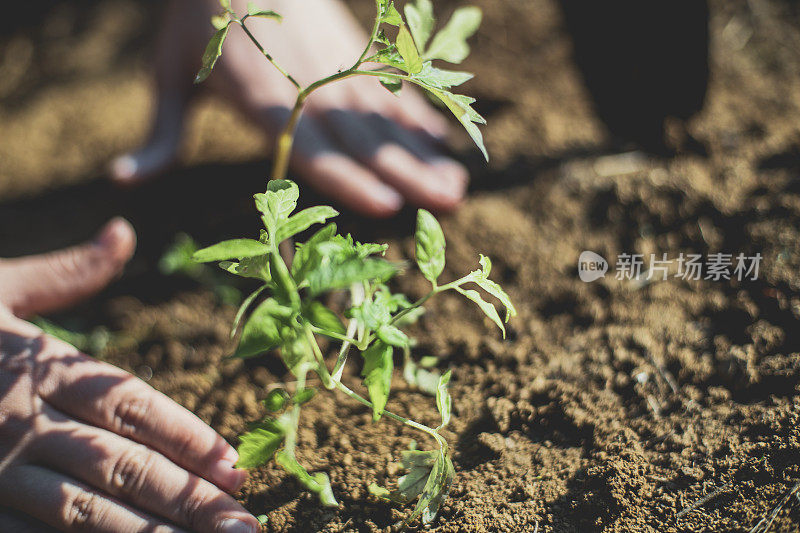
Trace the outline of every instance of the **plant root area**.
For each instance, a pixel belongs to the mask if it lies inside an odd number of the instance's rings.
[[[465,88],[489,122],[483,131],[493,160],[486,166],[462,136],[455,135],[456,154],[472,171],[471,192],[461,209],[441,219],[448,242],[445,280],[477,268],[479,251],[493,259],[493,278],[506,288],[519,310],[504,341],[488,319],[456,293],[439,296],[410,333],[419,341],[413,356],[436,355],[439,370],[452,369],[453,422],[445,434],[452,446],[457,476],[432,532],[743,531],[767,531],[800,531],[800,504],[794,496],[781,503],[800,480],[800,21],[795,4],[774,0],[711,0],[709,79],[704,109],[687,122],[668,120],[663,150],[624,144],[602,121],[578,64],[565,10],[555,0],[477,1],[486,16],[463,69],[477,73]],[[92,301],[48,319],[78,332],[107,327],[112,337],[96,355],[133,372],[190,409],[234,444],[247,423],[266,414],[260,402],[272,387],[293,381],[274,353],[246,361],[230,360],[229,325],[236,311],[211,284],[158,272],[158,259],[179,231],[206,245],[223,238],[257,235],[259,224],[250,196],[264,188],[268,141],[218,100],[201,100],[192,115],[179,164],[163,178],[133,190],[116,190],[105,178],[104,164],[112,155],[136,146],[147,133],[152,97],[147,59],[159,2],[102,1],[43,2],[25,28],[2,28],[0,57],[0,256],[34,253],[84,240],[111,215],[125,215],[137,228],[140,248],[122,278]],[[415,438],[422,449],[434,444],[386,419],[374,424],[367,409],[334,392],[323,391],[303,408],[297,457],[309,470],[329,473],[340,507],[322,508],[275,464],[254,470],[237,497],[251,512],[268,516],[266,530],[279,532],[392,531],[408,510],[377,501],[366,492],[369,482],[392,483],[402,473],[394,463]],[[719,253],[762,255],[757,280],[682,280],[672,270],[667,280],[616,280],[615,259],[622,253],[667,255]],[[339,227],[359,239],[390,243],[390,259],[413,261],[413,209],[390,221],[371,222],[344,212]],[[434,399],[406,384],[397,373],[388,408],[427,424],[438,424]],[[588,249],[610,262],[606,277],[587,284],[578,278],[578,256]],[[414,298],[425,294],[425,280],[411,269],[392,286]],[[348,363],[344,381],[360,391],[358,355]],[[372,3],[360,0],[353,5],[364,24],[371,17]],[[304,205],[325,200],[301,188]],[[449,0],[436,6],[443,17],[458,5]]]

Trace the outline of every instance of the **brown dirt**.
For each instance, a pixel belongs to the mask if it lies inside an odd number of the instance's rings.
[[[682,150],[670,157],[643,156],[619,170],[620,158],[607,158],[608,135],[596,117],[572,62],[558,7],[552,0],[504,3],[481,0],[487,18],[466,68],[478,72],[468,91],[482,101],[490,125],[484,130],[494,162],[486,169],[464,154],[474,169],[474,193],[459,212],[443,221],[448,241],[448,277],[475,267],[478,251],[494,258],[494,276],[506,286],[520,311],[504,343],[479,313],[449,294],[434,302],[416,330],[420,354],[436,354],[442,368],[453,368],[454,421],[447,436],[455,448],[456,482],[433,530],[440,531],[675,531],[745,531],[754,526],[800,478],[800,335],[800,189],[796,178],[800,163],[800,34],[788,6],[767,0],[712,2],[711,82],[705,111],[688,125],[688,136],[702,149]],[[155,260],[177,230],[186,230],[203,242],[256,230],[247,195],[261,186],[263,163],[233,164],[224,160],[257,157],[264,141],[217,103],[205,103],[192,125],[184,167],[169,179],[132,193],[115,191],[96,177],[112,152],[137,143],[145,129],[149,95],[140,53],[129,49],[150,35],[143,25],[154,12],[152,6],[110,0],[70,4],[44,16],[42,26],[8,33],[2,40],[0,72],[18,73],[0,83],[0,195],[0,253],[11,256],[80,240],[109,215],[121,213],[131,218],[140,233],[140,249],[123,280],[90,303],[59,318],[68,325],[107,324],[123,339],[104,357],[139,374],[208,421],[233,443],[246,422],[263,414],[258,403],[268,385],[289,378],[272,355],[257,361],[221,361],[231,348],[225,337],[233,310],[190,281],[155,274]],[[388,479],[392,463],[415,436],[386,420],[375,425],[362,407],[325,393],[304,407],[299,458],[312,470],[328,471],[341,507],[323,511],[274,465],[255,471],[239,497],[252,512],[268,514],[270,531],[386,531],[402,511],[375,501],[366,494],[366,483]],[[754,282],[685,282],[673,279],[644,286],[611,279],[586,285],[577,279],[576,258],[586,248],[611,258],[620,253],[759,252],[764,256],[760,278]],[[373,224],[345,214],[344,226],[361,237],[387,240],[398,257],[411,257],[409,213],[392,222]],[[396,380],[392,408],[425,422],[437,418],[433,401]],[[799,531],[800,516],[796,502],[777,515],[772,531]],[[422,281],[411,275],[396,285],[414,297],[422,293]],[[82,43],[69,66],[58,60],[73,43]],[[242,176],[217,190],[219,174]],[[113,48],[97,58],[93,41]],[[358,12],[368,17],[368,2],[361,1]]]

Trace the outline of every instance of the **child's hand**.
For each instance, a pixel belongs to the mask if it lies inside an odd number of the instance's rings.
[[[244,480],[244,472],[232,469],[237,454],[219,435],[186,410],[136,378],[115,367],[90,358],[65,343],[49,337],[19,317],[64,306],[104,286],[118,273],[134,251],[136,236],[124,220],[111,221],[93,243],[46,255],[0,261],[0,531],[43,531],[49,526],[58,530],[104,532],[139,531],[257,532],[258,523],[227,493],[238,489]]]

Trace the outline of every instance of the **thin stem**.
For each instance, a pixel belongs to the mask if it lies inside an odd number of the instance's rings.
[[[241,20],[232,20],[241,26],[244,32],[271,64],[289,81],[294,85],[297,90],[301,90],[301,85],[296,81],[294,77],[290,74],[282,67],[275,60],[264,48],[246,26],[244,22],[249,15],[245,15]]]
[[[341,346],[336,363],[332,372],[333,379],[340,380],[341,376],[348,357],[350,346],[355,343],[358,347],[358,342],[345,341]],[[365,299],[365,289],[363,284],[355,283],[351,287],[351,304],[354,306],[360,305]],[[354,319],[350,319],[347,329],[347,337],[354,337],[358,331],[358,321]],[[358,336],[363,338],[363,335]]]
[[[295,131],[301,115],[306,97],[306,91],[300,91],[298,95],[287,122],[284,128],[276,140],[276,146],[271,179],[285,179],[287,175],[290,157],[293,144]]]
[[[379,31],[381,20],[381,2],[378,0],[375,1],[376,8],[376,14],[374,23],[370,38],[362,53],[354,64],[349,70],[354,70],[358,68],[364,60],[369,52],[377,37]]]

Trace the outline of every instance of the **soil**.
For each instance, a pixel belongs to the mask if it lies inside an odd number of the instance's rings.
[[[416,355],[435,354],[441,369],[453,368],[454,419],[446,436],[455,448],[456,480],[433,531],[748,531],[764,518],[800,480],[800,180],[800,31],[793,5],[769,0],[712,0],[710,79],[704,111],[674,131],[662,153],[625,153],[597,117],[571,54],[571,44],[558,4],[551,0],[501,3],[479,0],[486,18],[465,68],[478,74],[465,90],[478,98],[492,163],[485,167],[460,136],[455,142],[473,174],[472,194],[459,212],[442,220],[448,240],[446,278],[476,268],[478,251],[494,259],[493,277],[505,285],[519,311],[504,342],[480,313],[451,294],[435,300],[412,334],[419,340]],[[247,422],[264,414],[259,402],[270,385],[291,379],[273,355],[245,362],[223,359],[232,350],[226,334],[235,308],[222,304],[211,289],[186,278],[158,274],[157,259],[179,230],[203,242],[251,233],[259,227],[248,196],[263,187],[265,139],[218,102],[204,101],[192,120],[181,166],[166,178],[134,191],[116,191],[104,179],[102,167],[111,155],[140,141],[146,130],[150,100],[146,48],[157,3],[104,1],[45,3],[30,27],[3,29],[0,59],[0,256],[32,253],[82,240],[112,214],[128,216],[139,232],[139,251],[121,280],[89,303],[53,319],[60,324],[86,330],[99,325],[112,329],[115,339],[101,356],[141,376],[203,418],[233,443]],[[365,485],[396,478],[395,460],[415,436],[387,420],[374,425],[364,407],[324,392],[303,408],[299,458],[312,471],[328,471],[341,507],[323,510],[274,464],[255,471],[237,498],[253,513],[269,516],[268,531],[389,531],[404,511],[371,499]],[[576,260],[583,249],[614,259],[619,253],[760,253],[763,257],[757,281],[617,281],[612,274],[591,284],[579,281]],[[394,259],[412,258],[413,212],[376,224],[345,213],[342,226],[360,238],[389,242]],[[422,421],[436,422],[435,402],[397,378],[390,408]],[[794,498],[778,512],[770,531],[800,531],[800,506]],[[411,274],[395,284],[411,296],[421,296],[425,283]],[[368,20],[370,2],[356,2],[358,15]],[[353,362],[345,374],[355,387],[358,368]]]

